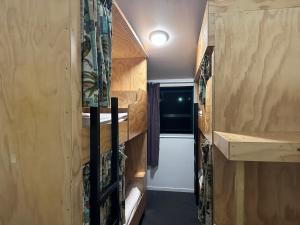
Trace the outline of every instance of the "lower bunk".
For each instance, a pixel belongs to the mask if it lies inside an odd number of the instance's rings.
[[[124,225],[138,225],[145,210],[145,206],[146,200],[145,202],[146,197],[145,193],[139,187],[135,186],[132,186],[134,187],[130,190],[128,195],[125,200],[125,221]]]
[[[137,225],[139,224],[145,209],[146,199],[145,189],[146,159],[147,134],[146,132],[120,145],[119,146],[119,198],[119,205],[121,213],[120,217],[121,219],[119,225]],[[89,202],[90,196],[90,182],[89,178],[90,174],[89,166],[89,162],[85,162],[83,165],[83,200],[84,204],[83,215],[83,225],[90,225],[90,206]],[[104,151],[106,152],[101,151],[100,164],[100,174],[101,174],[99,183],[101,192],[111,183],[111,150]],[[100,225],[111,225],[113,221],[110,221],[112,209],[112,203],[110,197],[101,205],[100,218]]]

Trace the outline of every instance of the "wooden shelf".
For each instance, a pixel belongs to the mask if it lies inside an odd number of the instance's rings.
[[[137,172],[134,177],[137,178],[145,178],[146,172],[142,171],[143,172]]]
[[[290,132],[282,133],[278,132],[268,133],[231,133],[219,132],[215,131],[213,135],[214,139],[214,143],[225,156],[228,160],[239,161],[251,161],[274,162],[300,162],[300,132]]]

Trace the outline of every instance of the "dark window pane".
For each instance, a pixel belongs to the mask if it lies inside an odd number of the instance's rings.
[[[193,132],[193,87],[160,87],[160,105],[161,127],[161,133],[182,133],[184,134]]]

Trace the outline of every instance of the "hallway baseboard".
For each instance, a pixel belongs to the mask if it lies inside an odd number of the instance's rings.
[[[194,193],[194,190],[192,189],[185,188],[181,188],[165,187],[161,187],[151,186],[147,186],[147,190],[154,191],[161,191],[176,192],[190,193]]]

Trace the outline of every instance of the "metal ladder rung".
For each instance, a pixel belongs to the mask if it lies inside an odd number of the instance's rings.
[[[116,182],[115,182],[109,186],[102,192],[101,191],[99,202],[100,200],[100,204],[104,203],[105,201],[112,193],[113,192],[117,190],[119,183],[117,180]]]
[[[113,225],[119,225],[119,219],[116,219],[114,223],[111,224]]]

